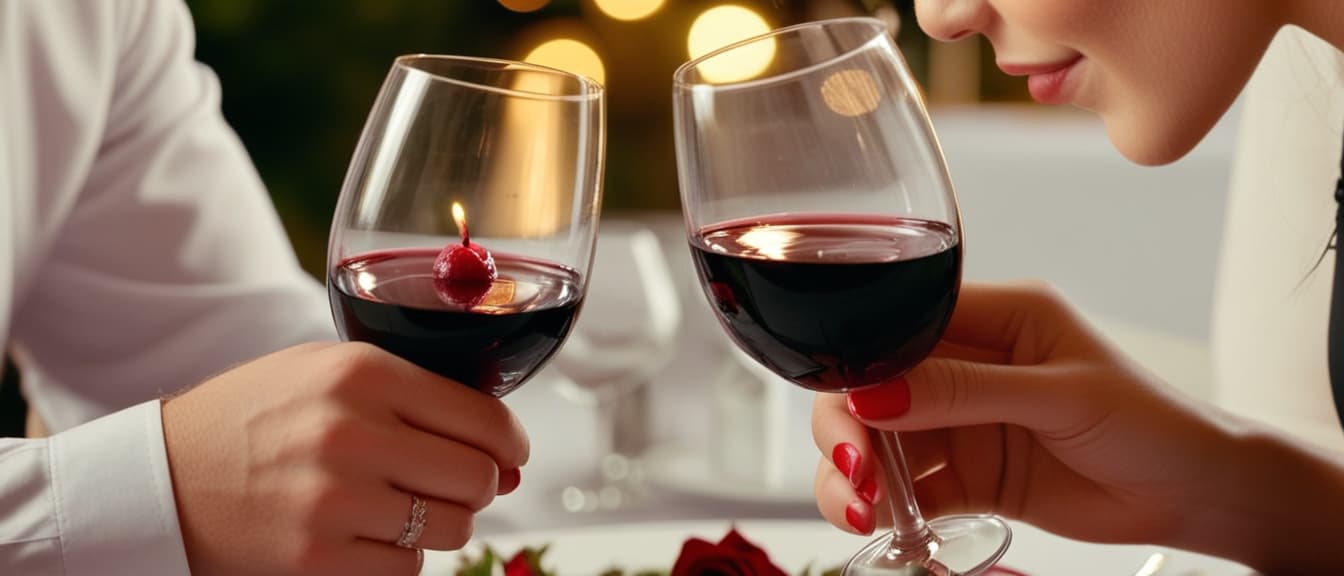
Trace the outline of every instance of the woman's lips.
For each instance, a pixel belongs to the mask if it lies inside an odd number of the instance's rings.
[[[1070,81],[1078,64],[1082,59],[1081,54],[1066,60],[1043,64],[1010,64],[1002,63],[998,66],[1007,74],[1017,76],[1028,76],[1028,88],[1033,98],[1043,104],[1062,104],[1071,100],[1074,87]]]

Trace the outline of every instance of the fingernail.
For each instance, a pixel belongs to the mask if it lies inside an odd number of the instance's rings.
[[[832,454],[832,462],[840,472],[846,476],[852,486],[858,486],[860,481],[859,475],[860,471],[861,455],[858,449],[850,443],[844,442],[840,442],[834,448]]]
[[[510,469],[512,470],[501,471],[499,475],[498,482],[497,494],[502,495],[510,493],[520,485],[521,479],[521,473],[519,469]]]
[[[854,501],[849,504],[846,509],[846,520],[855,530],[864,535],[870,534],[874,528],[874,519],[873,508],[867,503],[860,501]]]
[[[859,497],[870,504],[876,503],[877,491],[877,485],[874,478],[869,478],[856,488],[856,492]]]
[[[909,385],[905,378],[901,378],[894,381],[849,392],[847,396],[848,408],[852,414],[863,420],[884,420],[901,416],[909,410],[911,401]]]

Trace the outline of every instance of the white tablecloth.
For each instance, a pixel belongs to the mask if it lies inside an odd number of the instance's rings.
[[[479,560],[481,546],[487,544],[500,553],[508,556],[524,546],[550,545],[542,567],[556,570],[560,576],[593,576],[612,566],[628,569],[670,569],[684,540],[693,536],[717,543],[731,527],[768,552],[773,563],[792,575],[811,565],[815,573],[838,566],[868,541],[815,521],[702,521],[622,524],[565,530],[532,532],[484,539],[461,553],[428,553],[423,576],[449,576],[465,557]],[[1131,576],[1155,554],[1161,554],[1161,568],[1155,576],[1247,576],[1248,570],[1224,561],[1183,552],[1146,546],[1100,546],[1063,540],[1025,525],[1013,524],[1014,540],[1001,565],[1035,576]]]

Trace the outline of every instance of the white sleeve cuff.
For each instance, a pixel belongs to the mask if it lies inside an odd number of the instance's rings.
[[[66,576],[103,575],[187,575],[189,571],[179,525],[163,435],[159,400],[155,399],[66,431],[50,438],[50,474]]]

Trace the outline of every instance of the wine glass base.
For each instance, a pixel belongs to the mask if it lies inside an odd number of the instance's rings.
[[[939,518],[926,523],[934,537],[922,548],[894,552],[891,548],[892,533],[888,533],[867,545],[848,561],[843,572],[844,576],[975,576],[983,573],[999,561],[1011,543],[1011,531],[1005,522],[996,516],[984,515],[964,515]]]
[[[602,459],[599,475],[587,482],[570,483],[560,490],[560,503],[564,510],[573,513],[586,513],[622,510],[638,506],[647,496],[642,466],[639,461],[619,454],[609,454]]]

